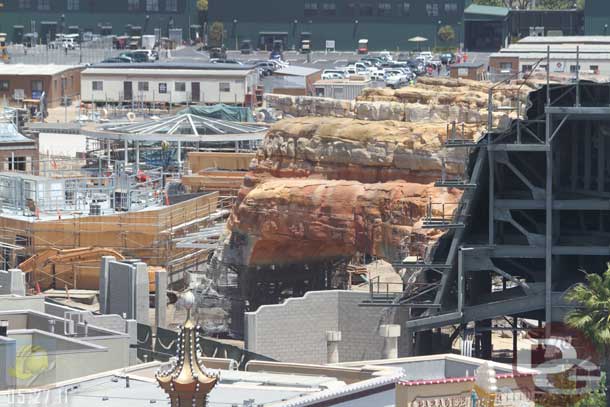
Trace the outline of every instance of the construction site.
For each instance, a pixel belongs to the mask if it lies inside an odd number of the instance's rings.
[[[563,300],[564,291],[584,279],[581,270],[602,271],[610,253],[610,180],[609,143],[605,143],[610,101],[610,85],[570,76],[533,74],[496,83],[422,76],[414,85],[400,89],[368,88],[354,101],[305,96],[266,94],[265,105],[282,117],[271,124],[214,119],[186,111],[165,117],[130,118],[83,125],[74,130],[86,138],[87,151],[80,159],[30,158],[27,172],[14,164],[0,174],[0,242],[3,268],[24,270],[31,290],[98,290],[100,282],[100,262],[103,257],[144,262],[149,266],[149,291],[155,291],[155,271],[166,270],[170,290],[193,290],[207,331],[240,340],[249,336],[246,327],[257,310],[317,291],[345,290],[359,293],[358,308],[348,312],[380,312],[376,326],[400,325],[399,355],[419,355],[452,351],[466,344],[473,349],[466,355],[494,359],[493,337],[498,331],[516,336],[524,324],[546,327],[563,320],[570,307]],[[28,134],[62,132],[61,124],[39,124],[26,129]]]

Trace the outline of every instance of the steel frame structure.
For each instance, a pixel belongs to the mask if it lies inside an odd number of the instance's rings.
[[[473,330],[481,338],[476,347],[480,357],[491,358],[491,320],[501,318],[510,318],[513,333],[518,330],[518,318],[535,319],[550,335],[553,322],[562,322],[571,306],[562,299],[565,291],[584,278],[581,268],[591,272],[602,272],[610,255],[610,145],[605,139],[610,133],[610,83],[581,82],[577,71],[573,81],[567,84],[551,83],[547,68],[546,84],[528,95],[528,106],[521,106],[518,94],[512,109],[520,113],[508,129],[496,129],[492,126],[494,92],[502,88],[502,81],[489,91],[489,112],[487,132],[476,143],[461,137],[452,129],[445,148],[465,148],[470,151],[466,177],[456,181],[441,180],[435,186],[443,188],[461,187],[465,192],[451,217],[433,217],[431,208],[423,226],[448,230],[424,258],[417,258],[395,266],[413,271],[418,277],[405,284],[404,292],[385,305],[406,307],[408,313],[406,327],[409,334],[416,334],[415,346],[430,340],[424,333],[448,326],[457,327],[452,338]],[[550,48],[547,53],[546,66],[550,66]],[[420,345],[415,352],[426,353]]]

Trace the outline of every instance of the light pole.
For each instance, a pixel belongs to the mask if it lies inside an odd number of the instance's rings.
[[[294,45],[293,49],[296,50],[297,48],[297,31],[298,21],[299,20],[295,19],[293,21],[293,41]]]
[[[608,35],[607,34],[608,28],[608,24],[606,23],[603,28],[604,28],[604,36]]]
[[[233,21],[233,34],[235,41],[235,49],[238,50],[238,42],[237,27],[238,21],[239,20],[235,19]]]
[[[67,101],[66,88],[65,90],[66,84],[66,78],[63,74],[61,77],[62,99],[63,97],[63,99],[65,110],[65,123],[67,123]]]
[[[440,21],[439,19],[437,23],[439,25],[436,28],[434,38],[435,39],[434,43],[434,47],[436,50],[437,46],[438,32],[442,23],[441,19]]]

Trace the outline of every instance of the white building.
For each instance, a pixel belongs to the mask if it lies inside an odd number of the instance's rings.
[[[566,36],[564,37],[527,37],[495,53],[490,55],[490,67],[491,73],[502,74],[531,71],[536,65],[542,70],[546,69],[547,49],[550,49],[550,72],[558,74],[563,73],[575,73],[580,64],[580,72],[584,74],[598,75],[602,77],[610,76],[610,36]]]
[[[232,64],[213,64],[199,65],[160,63],[151,64],[140,63],[136,64],[100,64],[85,69],[81,75],[81,93],[83,102],[112,103],[128,103],[132,102],[150,104],[164,103],[171,104],[201,103],[250,104],[259,83],[258,71],[254,67]]]

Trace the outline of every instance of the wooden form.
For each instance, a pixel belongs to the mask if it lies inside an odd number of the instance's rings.
[[[239,171],[246,171],[249,169],[251,161],[255,158],[255,153],[230,153],[208,152],[188,152],[188,161],[190,170],[194,173],[198,173],[213,168],[222,170]]]
[[[13,268],[17,263],[45,250],[52,249],[69,249],[87,247],[101,247],[117,251],[127,258],[137,258],[151,266],[161,266],[166,268],[169,274],[199,263],[206,259],[208,254],[206,250],[184,249],[176,249],[172,239],[197,231],[209,221],[209,215],[217,210],[219,193],[215,192],[170,206],[134,212],[126,212],[100,216],[77,216],[53,220],[44,220],[12,218],[0,215],[0,234],[3,246],[9,248],[10,254],[4,251],[5,258],[8,254],[12,258],[4,260]],[[13,246],[22,250],[11,250]]]
[[[181,182],[191,192],[219,191],[224,195],[236,195],[240,187],[243,183],[246,172],[244,171],[201,171],[197,174],[193,175],[186,175],[182,177]]]

